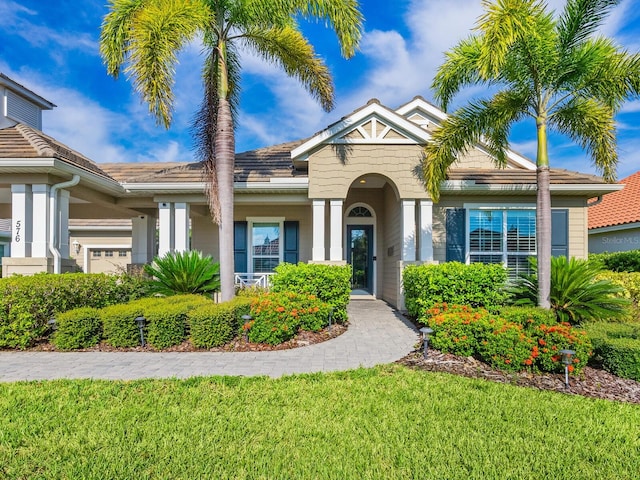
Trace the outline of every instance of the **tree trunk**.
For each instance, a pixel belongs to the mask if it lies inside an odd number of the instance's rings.
[[[235,296],[234,285],[234,227],[234,187],[235,142],[230,105],[226,98],[221,98],[218,103],[217,126],[215,137],[216,167],[218,194],[218,200],[220,208],[219,236],[220,276],[222,301],[229,301]]]
[[[537,237],[537,266],[538,288],[538,305],[546,309],[550,309],[551,271],[551,213],[550,180],[546,127],[546,119],[544,116],[537,119],[537,138],[538,144],[537,167],[536,233]]]

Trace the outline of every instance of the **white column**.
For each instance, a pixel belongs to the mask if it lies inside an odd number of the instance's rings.
[[[342,245],[343,243],[342,226],[343,218],[342,220],[343,200],[330,200],[330,261],[339,261],[343,260],[343,250]]]
[[[401,212],[403,241],[402,246],[402,260],[411,262],[416,260],[416,233],[415,210],[415,200],[403,200],[402,203],[402,214]]]
[[[158,256],[161,257],[174,250],[175,242],[174,231],[175,215],[173,203],[169,202],[159,203],[159,247]]]
[[[66,190],[60,190],[58,193],[59,196],[58,201],[58,210],[57,214],[58,220],[58,249],[63,259],[67,259],[70,257],[69,240],[69,203],[70,193]]]
[[[23,258],[31,256],[31,248],[33,220],[32,211],[33,213],[31,185],[15,184],[11,186],[12,198],[12,232],[11,255],[14,258]]]
[[[433,239],[432,235],[433,213],[433,202],[429,200],[420,200],[420,207],[419,211],[420,221],[420,261],[425,262],[429,262],[433,261]]]
[[[143,215],[132,218],[132,251],[131,264],[145,264],[151,262],[154,256],[156,225],[156,217],[152,216]]]
[[[325,209],[326,200],[313,200],[312,206],[313,218],[313,231],[312,254],[312,261],[324,261],[326,257],[325,256]]]
[[[32,185],[33,201],[33,235],[32,252],[31,256],[35,258],[44,258],[49,256],[48,246],[50,222],[49,209],[49,185],[44,184]]]
[[[174,240],[175,238],[174,250],[177,252],[184,252],[190,249],[189,240],[189,203],[174,203],[174,215],[175,221],[174,225],[175,229]]]

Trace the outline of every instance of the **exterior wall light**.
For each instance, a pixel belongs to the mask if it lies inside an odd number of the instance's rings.
[[[419,330],[422,334],[423,348],[423,357],[427,359],[428,353],[428,345],[429,337],[434,331],[434,330],[428,327],[424,327]]]
[[[572,357],[576,352],[572,350],[564,349],[559,352],[562,356],[562,362],[565,367],[565,388],[569,389],[570,385],[569,384],[568,367],[572,362]]]
[[[81,246],[81,244],[76,240],[75,239],[72,243],[73,248],[76,255],[79,254]]]
[[[146,319],[144,316],[140,316],[135,318],[135,321],[138,327],[140,332],[141,345],[143,348],[146,344],[144,337],[144,328],[146,324]]]

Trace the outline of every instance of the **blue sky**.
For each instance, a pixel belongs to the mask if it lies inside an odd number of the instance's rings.
[[[44,131],[98,162],[193,161],[190,125],[201,98],[200,70],[202,61],[199,45],[195,43],[182,52],[176,76],[176,101],[173,125],[168,131],[157,125],[124,76],[117,81],[107,76],[98,51],[100,24],[107,11],[106,0],[47,1],[39,0],[0,0],[0,71],[55,103],[59,107],[44,114]],[[429,86],[446,50],[470,33],[476,19],[482,13],[480,0],[363,0],[361,4],[366,21],[359,53],[348,62],[340,57],[335,36],[322,25],[305,25],[305,31],[332,71],[336,87],[336,108],[328,114],[296,83],[276,68],[248,54],[243,56],[242,96],[236,143],[237,152],[310,136],[374,98],[393,109],[419,95],[432,102],[433,96]],[[620,160],[618,172],[621,179],[640,168],[640,99],[626,103],[617,119]],[[623,0],[610,17],[602,31],[630,51],[640,51],[640,0]],[[594,171],[585,155],[566,138],[553,137],[550,154],[552,166],[587,172]],[[535,133],[533,125],[527,124],[514,129],[511,139],[513,148],[531,158],[535,158]],[[473,96],[482,95],[476,87],[462,93],[453,107]],[[565,1],[547,0],[552,8],[560,9]]]

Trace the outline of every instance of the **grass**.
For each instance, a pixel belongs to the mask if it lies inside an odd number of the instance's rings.
[[[194,479],[198,478],[327,479],[459,479],[528,478],[633,479],[640,470],[640,406],[521,388],[448,375],[414,371],[397,365],[339,373],[303,375],[279,379],[223,377],[123,382],[72,380],[0,384],[0,478],[58,479],[149,478]]]

